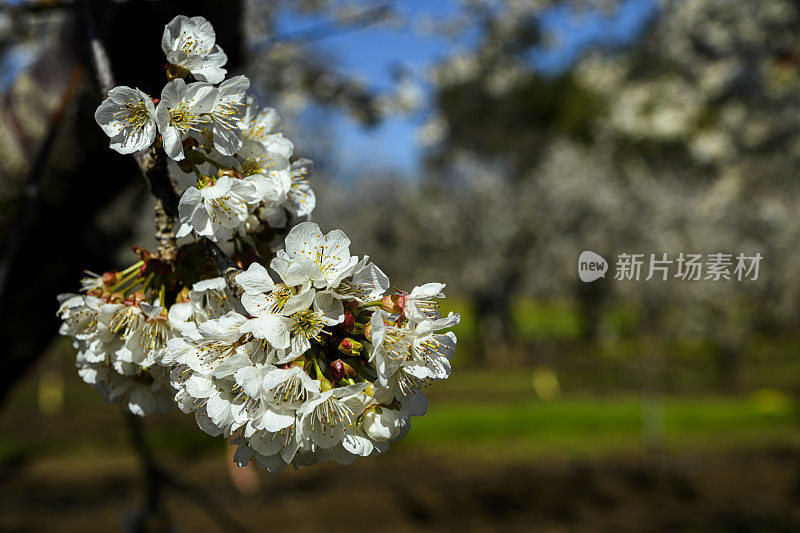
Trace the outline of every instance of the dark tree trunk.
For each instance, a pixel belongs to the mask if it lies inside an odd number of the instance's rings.
[[[578,308],[579,322],[580,331],[579,336],[580,340],[587,343],[593,343],[598,340],[603,314],[605,301],[607,293],[607,285],[601,280],[588,283],[581,282],[577,285],[576,292],[576,300]]]
[[[719,384],[724,390],[732,392],[737,392],[741,390],[742,384],[744,351],[740,343],[730,340],[726,340],[716,344],[715,355],[715,362]]]
[[[476,359],[478,364],[491,366],[502,361],[507,358],[515,343],[516,338],[512,320],[511,301],[508,294],[489,293],[483,292],[476,294],[473,298],[477,328],[478,349]]]

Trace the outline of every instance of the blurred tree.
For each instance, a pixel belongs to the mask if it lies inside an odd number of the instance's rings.
[[[349,231],[376,235],[372,245],[398,273],[449,261],[456,275],[451,277],[451,291],[469,296],[477,311],[485,355],[494,359],[515,337],[509,306],[515,297],[569,298],[578,304],[584,340],[611,339],[622,334],[604,322],[603,303],[608,299],[637,312],[636,331],[664,338],[706,340],[716,355],[722,382],[735,387],[739,379],[738,367],[750,336],[794,331],[800,294],[794,273],[800,259],[796,243],[800,225],[794,213],[798,204],[798,119],[800,38],[797,1],[773,0],[745,5],[717,0],[659,1],[659,10],[639,39],[627,46],[584,51],[574,68],[555,78],[544,77],[533,68],[528,52],[549,43],[539,23],[553,4],[466,2],[460,15],[435,27],[435,31],[468,35],[475,46],[444,59],[432,70],[432,111],[419,135],[429,147],[426,167],[418,183],[391,183],[372,175],[353,189],[373,209],[337,223]],[[638,283],[607,280],[585,285],[575,275],[576,258],[582,249],[594,249],[611,260],[611,279],[617,253],[669,253],[674,261],[679,253],[761,253],[765,259],[757,282],[650,280],[646,264]],[[586,5],[571,4],[575,18],[586,15]]]
[[[793,213],[799,201],[797,176],[800,167],[800,72],[797,67],[800,50],[800,3],[788,0],[771,0],[755,3],[732,3],[719,0],[663,1],[661,15],[641,43],[623,54],[593,54],[584,59],[575,72],[579,85],[607,102],[593,129],[598,142],[613,147],[613,159],[642,213],[649,216],[639,241],[654,250],[712,252],[761,252],[768,262],[758,283],[742,284],[693,283],[674,291],[671,285],[647,285],[661,294],[638,294],[642,298],[674,302],[687,312],[675,313],[662,304],[657,321],[672,334],[693,330],[715,342],[722,378],[733,387],[739,382],[739,366],[748,336],[754,331],[775,332],[796,322],[798,291],[793,266],[798,263],[796,244],[798,225]]]
[[[435,67],[433,74],[435,115],[431,124],[441,124],[442,133],[430,150],[426,178],[440,177],[448,181],[468,181],[472,183],[468,209],[452,212],[459,220],[464,235],[468,236],[466,245],[446,251],[451,258],[490,259],[483,265],[470,270],[472,277],[462,279],[462,288],[468,291],[475,309],[483,355],[497,357],[514,345],[515,337],[511,305],[524,286],[530,264],[545,246],[541,241],[546,233],[538,174],[533,171],[556,139],[589,140],[591,119],[598,111],[597,104],[583,88],[576,86],[568,74],[552,79],[544,77],[535,70],[529,57],[532,50],[546,45],[545,36],[540,28],[542,12],[551,7],[546,3],[513,2],[499,6],[476,2],[468,5],[472,29],[479,28],[478,44],[471,53],[454,55]],[[476,159],[487,162],[493,175],[491,181],[476,174],[465,178],[465,172],[474,174]],[[584,320],[587,336],[595,330],[591,320]],[[581,296],[591,297],[595,293],[582,291]],[[489,271],[482,275],[475,275],[475,270]],[[487,186],[474,187],[483,180]],[[577,2],[573,9],[585,7]]]

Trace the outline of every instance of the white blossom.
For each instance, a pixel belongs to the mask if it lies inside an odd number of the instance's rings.
[[[187,70],[198,80],[215,84],[221,82],[226,74],[226,70],[222,68],[227,62],[227,57],[220,46],[216,44],[216,35],[212,26],[205,18],[198,16],[191,18],[181,15],[176,17],[165,26],[161,44],[162,50],[165,54],[169,63]]]
[[[264,213],[263,217],[271,227],[279,228],[285,226],[291,221],[300,221],[311,214],[316,205],[316,196],[308,181],[312,167],[312,162],[306,158],[301,158],[291,164],[289,175],[289,186],[284,196],[264,205]],[[287,217],[288,212],[291,218]]]
[[[183,79],[175,79],[167,84],[162,91],[160,101],[156,109],[156,119],[162,138],[165,152],[172,160],[181,160],[185,158],[183,142],[192,132],[200,132],[202,126],[208,122],[208,114],[213,110],[218,91],[214,86],[208,83],[198,82],[186,84]]]
[[[200,428],[212,435],[233,436],[237,449],[235,460],[240,465],[251,461],[275,473],[289,464],[299,466],[327,460],[349,465],[355,458],[386,452],[389,442],[400,438],[408,431],[410,417],[425,414],[427,402],[418,389],[433,381],[450,376],[450,359],[455,348],[455,335],[439,332],[458,323],[458,315],[440,316],[435,299],[441,296],[442,284],[428,284],[383,298],[391,282],[368,258],[349,257],[349,238],[335,230],[324,236],[315,223],[297,225],[285,239],[284,261],[273,261],[273,267],[281,276],[275,277],[257,261],[234,278],[243,291],[240,303],[251,318],[232,312],[200,324],[196,330],[185,330],[182,338],[169,340],[167,360],[173,361],[172,384],[178,391],[174,399],[184,412],[193,412]],[[358,370],[338,359],[347,355]],[[354,338],[333,341],[349,334]]]
[[[294,285],[308,281],[312,282],[318,288],[330,287],[335,288],[343,278],[350,274],[358,263],[358,258],[349,254],[350,240],[341,230],[334,230],[324,236],[316,223],[304,222],[292,228],[285,240],[285,249],[278,251],[270,266],[278,273],[287,285]]]
[[[213,137],[214,146],[222,155],[231,156],[242,146],[242,131],[240,127],[241,121],[244,114],[244,106],[245,94],[250,85],[250,81],[244,76],[237,76],[222,82],[216,90],[214,103],[210,111],[211,130]]]
[[[111,139],[111,148],[123,154],[154,147],[170,157],[169,173],[181,192],[175,237],[203,236],[234,252],[233,260],[249,267],[235,275],[225,266],[224,275],[208,247],[198,239],[171,252],[165,246],[154,253],[135,247],[139,261],[123,270],[87,275],[81,282],[81,293],[59,296],[60,333],[72,338],[79,376],[108,400],[139,416],[166,412],[174,403],[209,435],[229,438],[237,447],[233,460],[243,466],[251,461],[272,472],[322,461],[349,464],[356,458],[380,454],[409,430],[411,417],[424,415],[428,402],[419,390],[432,381],[449,377],[456,338],[445,330],[458,322],[458,315],[441,316],[437,302],[445,285],[432,283],[386,295],[390,280],[369,258],[350,255],[350,240],[340,229],[323,234],[318,225],[307,221],[317,202],[309,184],[312,162],[294,155],[294,144],[283,135],[283,120],[274,108],[259,109],[255,99],[246,95],[250,82],[244,75],[225,80],[225,55],[205,18],[178,16],[165,27],[161,46],[167,57],[167,82],[157,106],[142,90],[115,87],[95,112],[96,121]],[[278,236],[287,233],[282,246],[267,267]],[[197,81],[185,83],[190,73]]]
[[[307,401],[298,408],[299,425],[304,437],[322,448],[331,448],[343,440],[347,429],[352,425],[368,404],[369,398],[363,391],[367,384],[361,384],[336,388],[320,394]]]
[[[245,139],[236,154],[239,161],[239,171],[245,176],[255,175],[256,174],[265,175],[271,171],[289,170],[290,166],[288,158],[276,152],[272,152],[266,149],[264,145],[258,142]]]
[[[152,99],[142,91],[124,86],[119,86],[110,90],[106,99],[100,104],[95,113],[95,119],[106,134],[111,138],[110,148],[122,154],[130,154],[150,147],[156,136],[156,112]]]
[[[235,231],[245,222],[249,215],[249,204],[257,204],[263,194],[261,176],[253,176],[241,179],[222,176],[214,183],[201,188],[193,187],[188,188],[181,197],[178,208],[180,225],[176,233],[178,237],[187,235],[193,231],[199,235],[207,237],[214,241],[227,240],[231,238]]]
[[[73,345],[78,351],[76,365],[81,378],[100,392],[106,401],[120,404],[133,415],[146,416],[155,413],[166,413],[171,407],[171,392],[166,374],[163,370],[153,364],[153,350],[163,347],[144,344],[146,334],[141,329],[146,323],[140,308],[134,305],[109,304],[98,298],[87,295],[60,295],[61,303],[58,314],[64,321],[59,333],[73,338]],[[135,344],[140,348],[135,355],[128,347],[128,343]]]
[[[313,289],[307,289],[299,294],[297,298],[288,301],[282,308],[279,313],[262,312],[255,318],[242,325],[241,331],[252,334],[256,338],[265,340],[273,347],[280,350],[291,349],[292,358],[302,355],[310,348],[312,339],[319,341],[324,327],[337,324],[343,320],[343,308],[341,302],[331,299],[319,298]],[[308,308],[313,302],[313,309]]]
[[[198,325],[213,318],[217,318],[231,311],[243,311],[239,302],[234,296],[228,287],[223,277],[214,277],[194,283],[188,294],[188,300],[174,303],[169,309],[168,318],[172,328],[181,333],[196,330]]]
[[[402,418],[401,413],[395,410],[386,408],[377,407],[366,410],[362,416],[361,426],[368,437],[378,442],[383,442],[394,438],[399,435],[402,425]]]
[[[253,97],[249,97],[246,102],[246,107],[241,124],[244,139],[254,141],[262,145],[266,151],[279,154],[288,159],[293,154],[294,144],[283,135],[284,124],[283,119],[274,108],[265,108],[259,111],[257,100]]]

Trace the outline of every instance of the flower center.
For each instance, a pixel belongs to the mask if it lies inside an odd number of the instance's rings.
[[[248,157],[243,160],[241,164],[241,171],[244,176],[248,176],[258,174],[263,174],[266,170],[261,163],[262,156],[255,157]]]
[[[264,174],[277,165],[271,156],[264,154],[258,154],[260,155],[244,157],[240,165],[241,172],[244,176],[248,176],[256,174]]]
[[[115,118],[126,125],[126,127],[130,128],[135,132],[143,128],[149,121],[151,117],[144,100],[136,102],[132,99],[120,105],[119,109],[114,114]]]
[[[301,336],[309,339],[313,338],[317,338],[324,325],[318,315],[314,312],[310,310],[304,310],[298,312],[293,315],[293,321],[290,329],[292,334]]]
[[[278,287],[273,290],[268,297],[268,301],[271,301],[272,303],[269,309],[271,313],[276,313],[283,309],[288,301],[293,295],[290,288],[284,286]]]
[[[213,340],[215,341],[207,341],[198,346],[198,356],[202,366],[213,372],[222,362],[235,353],[237,345],[233,344],[229,344],[222,341]]]
[[[170,124],[177,129],[183,134],[187,133],[197,121],[195,115],[188,110],[185,103],[181,102],[178,106],[169,110],[170,120]]]
[[[121,337],[123,340],[128,338],[135,328],[137,322],[141,318],[136,308],[129,306],[124,306],[113,313],[110,323],[110,328],[113,333],[116,334],[121,330],[123,330]]]
[[[140,346],[144,354],[150,354],[161,350],[166,347],[167,341],[169,336],[168,325],[166,320],[160,318],[153,320],[148,320],[144,325],[140,341]]]
[[[209,289],[204,292],[202,300],[202,307],[212,316],[220,316],[225,314],[233,308],[225,291],[216,289]]]
[[[410,395],[430,384],[430,380],[428,378],[422,379],[407,373],[404,368],[401,367],[396,374],[397,383],[400,390],[404,395]]]
[[[210,43],[208,43],[202,39],[197,39],[197,37],[193,35],[187,36],[183,34],[180,45],[180,49],[188,55],[208,55],[210,51]]]
[[[301,379],[296,376],[293,376],[278,386],[276,388],[273,395],[274,400],[278,405],[289,404],[302,404],[307,399],[307,392]]]
[[[320,431],[324,436],[330,431],[337,427],[347,427],[352,424],[353,414],[351,411],[334,398],[329,398],[315,408],[311,421],[311,431],[314,432]]]
[[[219,224],[223,219],[227,219],[229,222],[233,221],[236,214],[234,210],[234,206],[244,207],[247,203],[241,200],[232,198],[228,193],[222,197],[209,200],[209,213],[213,222]]]
[[[384,346],[386,353],[396,361],[401,361],[407,359],[408,356],[412,355],[412,346],[410,342],[406,337],[403,330],[388,325],[386,329],[386,334],[384,342]]]

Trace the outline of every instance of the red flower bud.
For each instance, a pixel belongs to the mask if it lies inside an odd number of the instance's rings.
[[[332,375],[336,381],[342,380],[344,376],[345,371],[343,362],[340,358],[328,364]]]
[[[346,378],[354,378],[357,374],[356,370],[349,364],[340,359],[337,359],[329,364],[332,375],[336,381],[339,381]]]
[[[146,261],[150,259],[151,255],[151,253],[143,248],[139,246],[133,246],[132,251],[138,256],[140,260]]]
[[[359,342],[350,338],[346,338],[341,341],[337,347],[338,351],[346,355],[351,355],[356,356],[360,355],[363,345]]]
[[[349,312],[345,312],[343,324],[342,324],[341,328],[348,333],[353,331],[355,326],[355,316]]]
[[[345,375],[350,378],[354,378],[357,374],[356,370],[349,364],[345,362],[346,363],[343,363]]]

